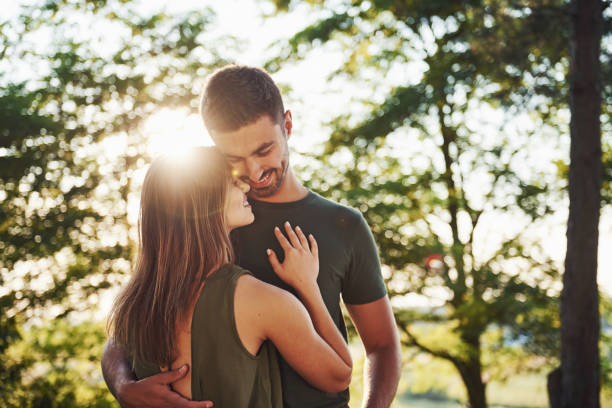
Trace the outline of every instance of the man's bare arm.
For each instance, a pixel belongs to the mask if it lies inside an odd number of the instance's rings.
[[[362,408],[388,408],[391,404],[396,393],[401,371],[401,351],[397,329],[388,297],[386,296],[376,301],[361,305],[346,305],[352,319],[364,345],[366,353],[366,360],[364,368],[364,392]]]
[[[129,359],[125,350],[121,347],[115,344],[112,339],[108,339],[103,350],[101,362],[103,376],[109,390],[116,399],[121,402],[119,399],[118,392],[122,385],[137,381],[137,379],[131,369],[129,363]]]
[[[131,369],[128,356],[124,349],[109,339],[106,343],[102,355],[102,370],[105,381],[110,391],[123,408],[147,407],[160,408],[178,407],[183,408],[209,408],[213,406],[212,402],[208,401],[197,402],[188,400],[172,390],[170,384],[185,376],[188,371],[188,366],[184,365],[178,369],[161,373],[138,381]]]

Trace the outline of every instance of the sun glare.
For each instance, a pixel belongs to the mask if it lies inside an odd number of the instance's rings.
[[[171,156],[181,163],[187,158],[188,149],[197,146],[210,146],[214,145],[205,128],[199,115],[193,114],[184,109],[173,109],[163,108],[151,116],[144,124],[143,131],[147,141],[147,153],[154,158],[162,154]],[[134,171],[133,178],[137,190],[131,193],[127,205],[127,216],[129,224],[136,225],[139,211],[140,191],[138,187],[144,179],[148,165]],[[108,142],[107,151],[118,151],[126,146],[125,136]]]
[[[164,108],[159,111],[148,119],[144,127],[144,131],[148,141],[147,151],[152,156],[157,156],[161,154],[167,154],[180,159],[185,156],[185,152],[191,147],[198,146],[211,146],[213,143],[208,134],[199,116],[183,110],[175,110]]]

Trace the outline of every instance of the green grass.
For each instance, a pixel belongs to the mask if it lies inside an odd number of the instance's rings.
[[[447,400],[434,400],[426,398],[421,398],[413,396],[401,396],[397,398],[394,406],[400,408],[463,408],[462,404],[455,401]]]

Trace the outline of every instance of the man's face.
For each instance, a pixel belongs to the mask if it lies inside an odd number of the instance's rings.
[[[261,116],[258,120],[235,131],[223,132],[211,132],[211,136],[220,150],[224,153],[240,179],[249,184],[250,188],[249,195],[254,198],[266,198],[274,196],[281,187],[288,169],[288,150],[287,139],[291,130],[291,115],[288,111],[285,116],[284,133],[280,125],[274,121],[267,115]]]

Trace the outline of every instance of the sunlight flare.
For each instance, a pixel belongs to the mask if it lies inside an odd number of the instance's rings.
[[[156,156],[162,154],[167,154],[177,158],[179,160],[184,157],[185,153],[190,147],[199,146],[211,146],[213,143],[206,130],[199,115],[190,112],[183,109],[178,110],[163,108],[148,119],[144,127],[144,131],[148,141],[147,151],[152,156]]]

